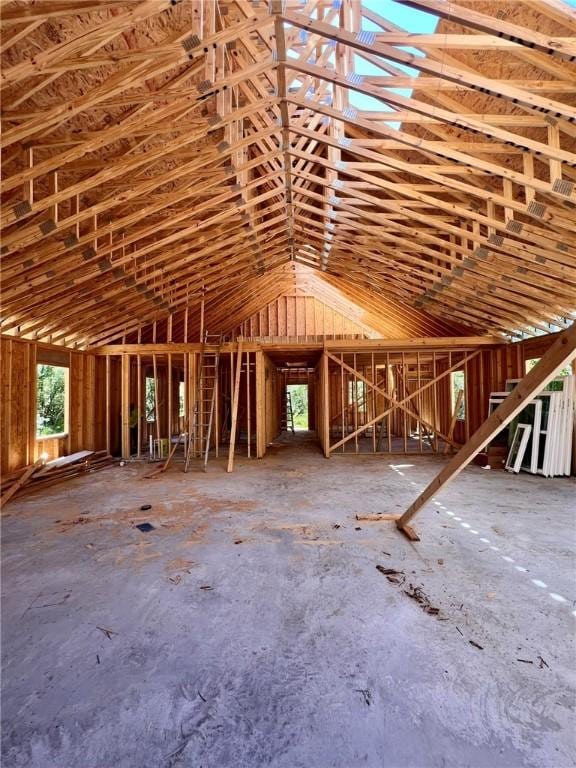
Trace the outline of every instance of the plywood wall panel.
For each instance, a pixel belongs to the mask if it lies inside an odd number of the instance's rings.
[[[242,323],[234,331],[233,335],[248,338],[282,338],[292,340],[308,340],[339,337],[346,338],[367,338],[374,334],[366,326],[347,317],[342,313],[324,304],[313,296],[299,295],[288,295],[280,297]]]

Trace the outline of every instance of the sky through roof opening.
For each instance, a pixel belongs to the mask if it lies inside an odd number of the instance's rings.
[[[388,21],[394,28],[411,33],[430,33],[434,31],[439,19],[434,15],[410,8],[391,0],[363,0],[362,4],[365,9],[376,13]],[[395,112],[392,108],[380,100],[351,90],[349,99],[351,105],[362,111]],[[356,52],[354,56],[354,69],[357,74],[364,76],[386,76],[386,72]],[[362,16],[362,30],[379,33],[385,31],[378,24]],[[416,69],[394,62],[389,62],[390,66],[409,76],[415,77],[419,74]],[[406,97],[411,96],[413,88],[396,88],[390,91]],[[422,52],[417,49],[406,47],[401,48],[414,55],[423,56]],[[399,128],[399,122],[394,122],[389,125],[395,128]]]

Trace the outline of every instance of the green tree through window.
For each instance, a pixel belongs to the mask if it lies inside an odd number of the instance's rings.
[[[525,374],[529,373],[540,361],[540,358],[532,358],[525,361]],[[557,375],[557,377],[561,377],[568,376],[572,374],[571,366],[567,364]]]
[[[453,413],[457,402],[459,391],[465,391],[465,375],[464,371],[456,371],[451,374],[451,399],[452,411]],[[464,421],[466,416],[465,411],[466,404],[464,396],[460,404],[457,415],[457,421]]]
[[[67,429],[66,420],[67,368],[44,364],[37,364],[37,436],[42,437],[65,433]]]
[[[155,379],[150,377],[146,377],[145,382],[145,402],[146,418],[147,422],[155,422]]]
[[[309,428],[308,415],[308,385],[304,384],[300,385],[288,385],[287,388],[290,395],[295,429],[302,430],[306,430]]]

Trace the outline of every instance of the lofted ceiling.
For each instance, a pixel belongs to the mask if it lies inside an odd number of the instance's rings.
[[[563,0],[308,0],[7,0],[0,9],[2,110],[2,332],[82,347],[148,334],[153,323],[181,324],[197,315],[203,297],[211,330],[227,332],[282,295],[300,292],[367,312],[369,326],[383,336],[490,334],[515,337],[568,327],[576,313],[576,10]],[[413,18],[426,20],[432,32],[413,31]]]
[[[414,308],[407,314],[405,306],[391,298],[384,299],[376,293],[351,285],[348,281],[297,262],[288,262],[253,280],[248,280],[239,285],[235,282],[219,291],[215,296],[215,300],[206,302],[203,312],[199,304],[187,305],[187,310],[172,315],[168,334],[168,320],[158,321],[126,336],[127,343],[151,343],[153,339],[164,340],[169,336],[175,341],[191,340],[198,341],[201,336],[201,316],[206,329],[216,329],[228,339],[240,333],[238,326],[251,318],[262,315],[282,297],[296,296],[313,298],[352,321],[365,327],[363,333],[368,338],[384,338],[397,339],[424,336],[454,336],[467,335],[469,330]]]

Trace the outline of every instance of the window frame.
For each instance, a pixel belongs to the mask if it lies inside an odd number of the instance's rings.
[[[155,388],[156,382],[154,376],[145,375],[144,390],[144,402],[145,418],[146,424],[154,424],[156,421],[156,397],[154,391],[152,391],[153,399],[153,406],[152,411],[153,417],[151,418],[148,417],[148,410],[147,406],[148,398],[148,381],[152,382],[152,388]]]
[[[457,397],[455,384],[456,382],[456,377],[462,377],[462,387],[458,387],[458,390],[462,390],[464,393],[460,407],[460,411],[456,416],[456,423],[466,421],[466,407],[467,403],[466,390],[466,375],[465,370],[457,370],[450,373],[450,391],[451,413],[453,417]]]
[[[46,362],[41,359],[36,359],[35,377],[35,440],[38,441],[67,438],[70,433],[70,365],[63,362]],[[39,416],[38,397],[38,392],[39,370],[40,366],[60,369],[64,371],[64,418],[63,431],[55,433],[42,435],[38,431],[38,420]]]

